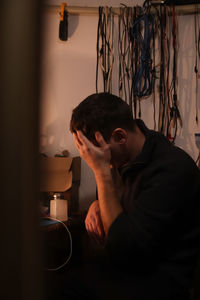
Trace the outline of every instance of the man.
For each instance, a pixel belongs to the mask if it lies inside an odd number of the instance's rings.
[[[106,93],[90,95],[73,110],[70,127],[74,137],[75,143],[82,157],[93,171],[96,180],[98,193],[98,200],[91,205],[85,222],[88,232],[99,240],[105,242],[105,251],[112,265],[111,282],[118,282],[117,286],[121,286],[126,299],[177,299],[189,299],[189,291],[191,287],[197,258],[200,248],[200,172],[191,157],[182,150],[168,142],[164,136],[157,132],[149,130],[141,120],[133,120],[129,106],[122,100],[116,96]],[[121,299],[116,294],[112,299]]]

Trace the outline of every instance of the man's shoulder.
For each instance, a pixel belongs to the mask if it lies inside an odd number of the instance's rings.
[[[197,167],[193,159],[185,150],[178,146],[169,142],[165,136],[160,133],[155,131],[151,131],[152,133],[152,137],[155,141],[154,157],[155,159],[157,158],[164,161],[165,163],[166,161],[177,163],[181,162],[183,163],[187,163],[193,167]]]

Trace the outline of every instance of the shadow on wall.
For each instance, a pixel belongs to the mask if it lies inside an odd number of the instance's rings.
[[[194,42],[194,37],[190,34],[194,31],[193,22],[186,22],[185,18],[189,18],[186,16],[180,18],[180,24],[184,21],[184,30],[180,31],[179,40],[181,41],[179,50],[178,55],[178,85],[181,89],[179,88],[178,92],[179,102],[179,106],[181,109],[181,115],[183,123],[183,128],[181,131],[182,135],[177,135],[176,143],[182,146],[183,148],[188,150],[189,154],[195,158],[196,149],[194,142],[194,134],[190,132],[195,132],[196,122],[195,118],[196,116],[196,95],[195,90],[196,88],[194,70],[195,63]],[[181,49],[181,45],[184,45],[184,50]],[[190,39],[190,41],[187,40]]]
[[[67,148],[63,146],[67,143],[65,141],[66,137],[65,134],[66,130],[65,127],[61,120],[57,119],[46,127],[45,133],[41,134],[40,139],[40,152],[45,154],[48,156],[53,156],[56,154],[62,154],[63,149],[64,150],[69,150],[63,148]],[[51,153],[49,155],[48,150],[49,149],[51,149]]]
[[[74,32],[75,32],[77,27],[78,27],[79,21],[79,16],[77,15],[68,15],[68,36],[69,38],[73,36]]]

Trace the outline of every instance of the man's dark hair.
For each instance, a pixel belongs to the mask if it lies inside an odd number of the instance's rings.
[[[98,131],[103,135],[104,139],[108,142],[115,128],[124,128],[122,129],[133,131],[135,122],[132,116],[131,111],[127,103],[120,98],[114,95],[107,93],[97,93],[89,96],[85,99],[73,110],[70,125],[70,129],[72,133],[77,130],[81,130],[89,140],[95,142],[95,132]]]

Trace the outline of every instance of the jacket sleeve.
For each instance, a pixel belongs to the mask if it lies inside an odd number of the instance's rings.
[[[109,230],[106,243],[106,247],[111,260],[117,263],[122,262],[131,261],[137,263],[144,259],[148,260],[158,259],[159,256],[167,254],[174,246],[178,238],[190,224],[192,219],[196,204],[194,200],[197,196],[197,189],[199,189],[199,172],[192,162],[186,159],[184,163],[180,160],[175,162],[167,163],[155,163],[154,167],[145,172],[140,185],[140,191],[136,199],[132,199],[134,202],[133,208],[129,213],[122,212],[116,219],[111,226]]]

